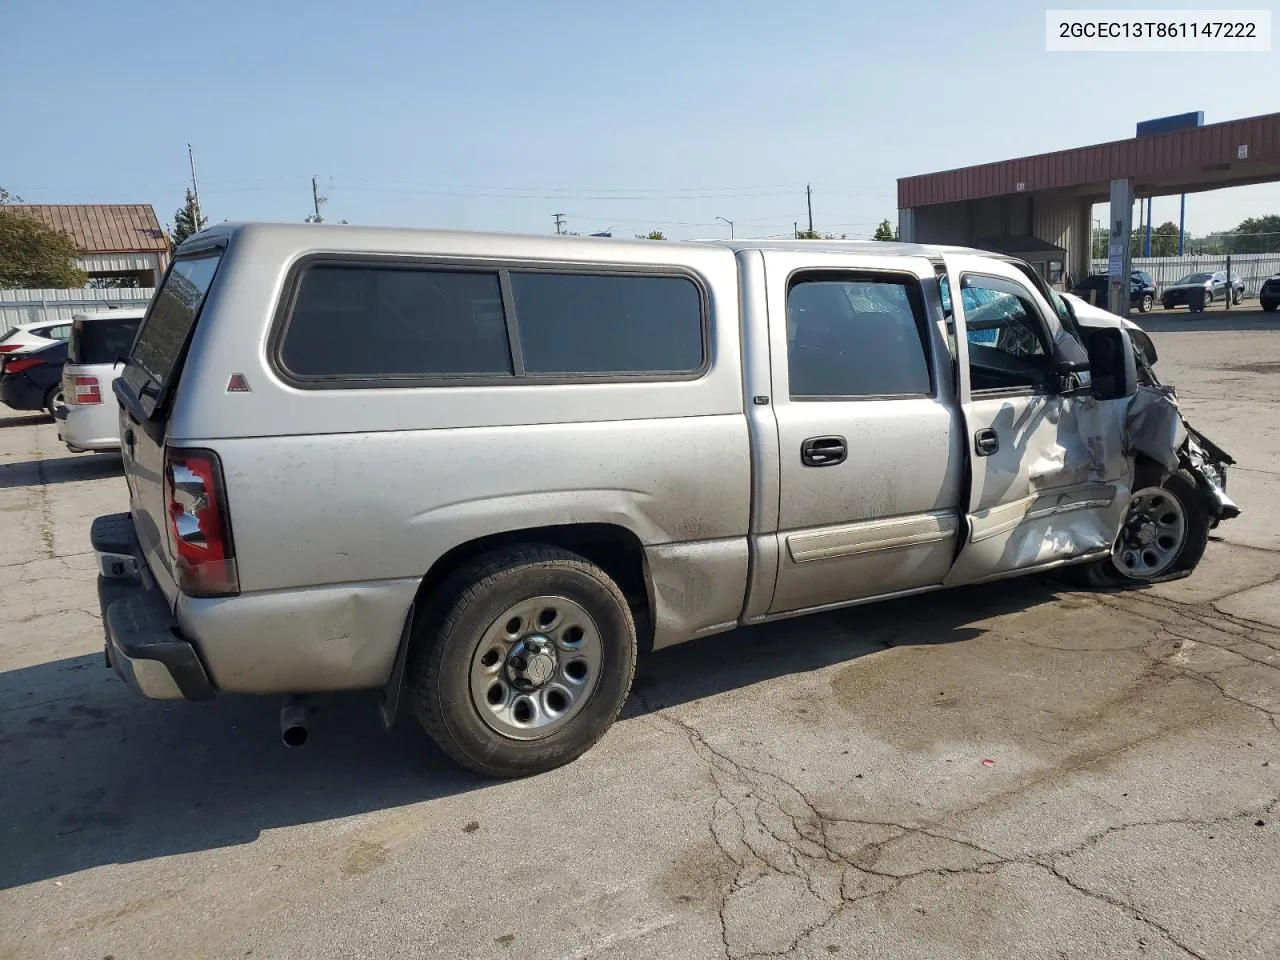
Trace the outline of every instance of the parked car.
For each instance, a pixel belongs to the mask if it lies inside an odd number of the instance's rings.
[[[1152,277],[1144,271],[1134,270],[1130,274],[1129,295],[1129,305],[1143,313],[1150,312],[1155,301],[1157,290]],[[1109,276],[1105,274],[1095,274],[1088,277],[1074,288],[1072,293],[1087,302],[1104,308],[1108,304],[1109,292]]]
[[[0,372],[3,372],[6,360],[12,356],[36,351],[68,339],[71,327],[70,322],[59,321],[27,324],[13,327],[0,337]]]
[[[67,353],[66,341],[20,353],[10,354],[0,378],[0,401],[15,410],[45,411],[55,417],[63,404],[61,380]]]
[[[122,309],[102,313],[80,314],[73,318],[72,331],[68,343],[67,360],[62,373],[64,406],[57,415],[60,421],[59,437],[72,452],[110,451],[119,449],[119,412],[112,388],[145,311],[141,309]]]
[[[1280,271],[1265,280],[1259,291],[1259,302],[1262,309],[1266,311],[1275,311],[1280,305]]]
[[[1189,292],[1193,289],[1200,288],[1204,290],[1204,302],[1207,306],[1230,295],[1232,304],[1240,304],[1244,295],[1244,281],[1232,271],[1229,283],[1227,271],[1218,271],[1213,273],[1203,272],[1193,273],[1185,276],[1163,290],[1161,300],[1164,309],[1171,309],[1181,305],[1187,305]]]
[[[150,698],[204,700],[220,694],[282,694],[281,735],[290,745],[305,741],[309,694],[354,689],[380,691],[384,724],[410,710],[450,757],[489,776],[523,776],[573,761],[604,734],[627,699],[637,654],[753,623],[1075,565],[1106,582],[1148,582],[1189,573],[1201,559],[1211,523],[1239,512],[1213,482],[1224,459],[1194,460],[1169,393],[1139,384],[1143,353],[1119,316],[1077,317],[1025,261],[959,248],[831,241],[734,241],[671,244],[306,225],[217,225],[180,245],[116,380],[130,511],[98,517],[92,527],[109,663],[136,691]]]

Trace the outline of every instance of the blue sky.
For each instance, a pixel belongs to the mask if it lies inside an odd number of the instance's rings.
[[[311,174],[319,175],[327,218],[363,223],[548,232],[556,212],[567,213],[569,229],[626,235],[658,227],[674,238],[724,235],[718,216],[736,220],[738,235],[790,234],[792,222],[806,220],[804,185],[813,183],[815,227],[852,236],[867,236],[881,218],[896,220],[896,177],[1130,136],[1136,120],[1197,109],[1211,122],[1280,110],[1280,54],[1051,54],[1044,51],[1044,3],[858,2],[732,0],[543,0],[433,0],[164,2],[140,7],[79,0],[6,0],[0,76],[0,184],[34,202],[150,202],[168,223],[188,179],[186,143],[194,144],[203,205],[211,219],[301,220],[310,210]],[[1230,228],[1245,216],[1280,211],[1280,184],[1189,197],[1188,230]],[[1156,200],[1155,221],[1177,217],[1177,197]]]

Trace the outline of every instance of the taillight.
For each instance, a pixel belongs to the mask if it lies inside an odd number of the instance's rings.
[[[4,369],[7,374],[15,374],[34,367],[40,366],[43,362],[41,359],[29,357],[13,357],[6,361]]]
[[[211,450],[170,448],[166,450],[164,480],[169,525],[169,536],[178,585],[183,592],[192,597],[212,597],[239,594],[238,574],[226,503],[224,483],[219,457]]]
[[[100,404],[103,402],[98,378],[93,376],[78,376],[74,377],[72,394],[73,402],[78,405]]]
[[[6,344],[0,343],[0,353],[7,353],[21,349],[21,343],[16,343]]]

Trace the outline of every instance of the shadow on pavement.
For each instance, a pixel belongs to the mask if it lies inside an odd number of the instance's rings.
[[[0,415],[0,429],[11,427],[15,427],[54,423],[54,418],[42,413],[26,415]]]
[[[117,453],[102,453],[71,456],[0,464],[0,489],[35,486],[94,480],[123,475],[122,457]]]
[[[1200,314],[1192,314],[1185,310],[1164,311],[1145,315],[1134,313],[1130,318],[1149,333],[1248,331],[1280,329],[1280,313],[1262,311],[1258,309],[1233,308],[1229,311],[1215,310]]]
[[[388,735],[381,731],[371,695],[338,696],[317,713],[307,747],[290,751],[279,742],[277,698],[226,698],[207,705],[142,701],[104,667],[101,653],[0,672],[0,770],[4,770],[5,815],[0,827],[0,890],[96,867],[253,842],[265,830],[339,818],[482,789],[491,782],[460,769],[437,750],[411,719]],[[745,629],[646,656],[622,719],[785,676],[846,662],[896,646],[951,643],[983,635],[982,620],[1051,601],[1055,595],[1049,583],[1033,579],[928,595]]]

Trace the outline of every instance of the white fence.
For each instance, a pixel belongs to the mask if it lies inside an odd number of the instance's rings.
[[[83,288],[79,289],[0,289],[0,336],[14,326],[31,323],[69,321],[74,314],[115,309],[145,307],[154,293],[154,288],[122,288],[100,289]]]
[[[1227,257],[1223,255],[1194,255],[1179,257],[1139,257],[1132,260],[1133,269],[1145,271],[1151,275],[1158,289],[1175,282],[1188,274],[1199,272],[1211,273],[1227,269]],[[1263,281],[1280,271],[1280,253],[1234,255],[1230,256],[1230,269],[1244,281],[1246,297],[1256,296]],[[1107,259],[1094,259],[1091,265],[1091,272],[1105,274],[1108,269]]]

